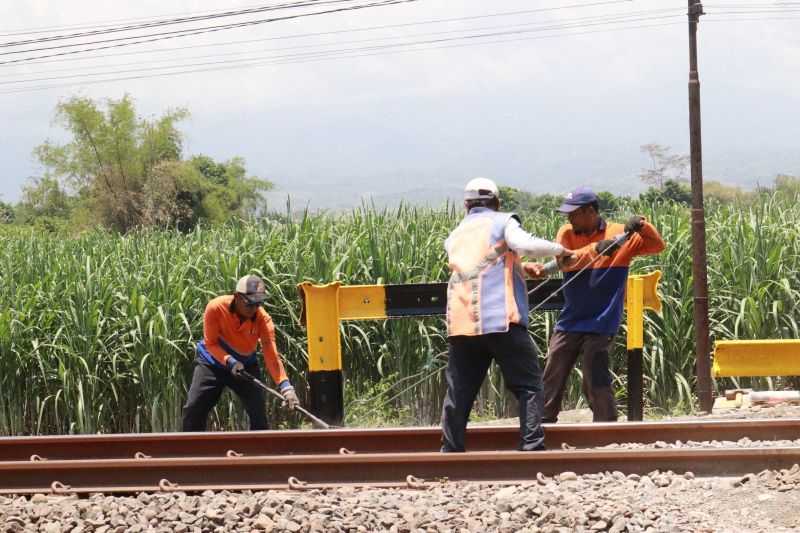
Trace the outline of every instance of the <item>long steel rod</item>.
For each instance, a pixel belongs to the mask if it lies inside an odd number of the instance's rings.
[[[314,415],[303,407],[299,405],[293,408],[304,415],[312,424],[315,428],[326,429],[331,429],[332,426]],[[285,400],[281,393],[269,387],[256,377],[244,372],[244,378],[251,381],[267,393],[280,400]]]

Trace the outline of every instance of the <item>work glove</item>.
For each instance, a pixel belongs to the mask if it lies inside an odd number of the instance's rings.
[[[290,386],[284,388],[281,392],[284,399],[284,403],[289,410],[293,410],[299,406],[299,400],[296,394],[294,387]]]
[[[617,241],[613,239],[607,239],[596,242],[595,249],[596,252],[601,255],[610,257],[620,248],[621,244]]]
[[[234,378],[238,379],[242,379],[246,378],[246,373],[245,366],[241,362],[237,360],[233,360],[233,362],[228,365],[230,371]]]
[[[632,215],[624,226],[624,231],[627,233],[639,232],[644,226],[645,219],[641,216],[637,215]]]

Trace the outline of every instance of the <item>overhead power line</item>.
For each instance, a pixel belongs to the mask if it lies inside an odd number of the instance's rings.
[[[107,28],[124,24],[159,20],[167,18],[174,18],[199,15],[205,14],[218,13],[219,9],[208,9],[206,10],[172,13],[157,15],[143,16],[103,20],[90,23],[81,23],[56,26],[46,26],[31,28],[22,28],[7,30],[3,33],[0,33],[0,37],[8,37],[24,35],[31,35],[51,33],[62,33],[68,31],[72,31],[94,29]],[[256,5],[239,6],[239,9],[249,9],[264,6],[263,2]],[[273,3],[269,5],[278,5],[278,3]]]
[[[369,8],[416,2],[420,0],[379,0],[371,3],[352,6],[346,6],[315,12],[281,16],[238,23],[174,31],[97,41],[96,43],[110,42],[133,39],[150,38],[131,42],[119,43],[92,48],[55,53],[46,55],[2,61],[0,65],[16,63],[32,60],[87,52],[91,51],[159,41],[175,38],[209,33],[281,21],[357,10]],[[9,52],[0,52],[0,56],[26,52],[39,51],[94,44],[90,43],[79,43]]]
[[[552,7],[513,11],[484,15],[439,19],[427,21],[377,26],[358,29],[311,33],[297,36],[329,35],[354,31],[366,31],[387,28],[396,28],[421,24],[461,21],[498,16],[505,16],[571,9],[601,6],[615,4],[629,3],[635,0],[603,0]],[[41,63],[40,59],[58,58],[62,59],[67,56],[109,49],[115,49],[138,44],[152,43],[174,38],[205,33],[218,30],[203,30],[142,40],[69,51],[17,59],[0,61],[0,66],[29,62],[37,62]],[[270,21],[284,20],[339,11],[362,8],[362,6],[354,6],[352,7],[308,14],[277,18]],[[384,0],[377,5],[389,5],[397,3],[413,2],[418,0]],[[280,39],[284,37],[279,36],[262,40]],[[217,46],[217,44],[209,44],[200,46]],[[371,4],[365,7],[375,7]],[[233,42],[224,44],[233,44],[238,42]],[[249,41],[237,41],[240,43]],[[6,55],[0,52],[0,56]],[[107,54],[111,56],[116,54]]]
[[[453,48],[545,39],[646,28],[664,27],[679,24],[681,22],[661,22],[652,24],[644,24],[557,34],[516,37],[486,41],[449,42],[442,40],[425,42],[405,43],[406,49],[375,49],[379,47],[369,47],[362,50],[355,49],[332,51],[322,51],[314,55],[308,55],[301,57],[273,57],[268,60],[252,60],[243,64],[212,66],[152,74],[134,75],[84,82],[79,82],[33,86],[0,92],[0,95],[15,94],[23,92],[44,90],[78,86],[85,86],[115,82],[155,78],[170,77],[203,72],[235,70],[246,68],[258,68],[275,65],[287,65],[319,62],[333,60],[403,53],[421,52],[440,49]],[[418,46],[422,44],[434,45],[415,48],[407,48],[411,46]]]
[[[49,26],[23,29],[7,30],[3,33],[0,33],[0,37],[7,37],[23,35],[31,35],[47,33],[59,33],[78,30],[107,28],[118,25],[157,20],[167,18],[174,18],[206,14],[217,13],[219,10],[204,10],[196,11],[164,14],[160,16],[144,16],[120,19],[115,19],[100,21],[93,23],[85,23],[57,26]],[[617,4],[628,3],[634,2],[636,0],[605,0],[582,4],[577,6],[585,6]],[[564,9],[568,9],[575,6],[565,6],[545,8],[531,11],[548,11]],[[255,8],[265,5],[263,3],[256,5],[239,6],[240,10]]]
[[[198,48],[219,47],[291,39],[328,36],[348,33],[367,32],[416,26],[456,22],[464,22],[482,19],[525,15],[570,9],[574,9],[624,3],[629,4],[632,0],[607,0],[596,2],[571,4],[553,7],[498,12],[478,15],[432,19],[403,23],[388,24],[345,29],[275,36],[263,38],[193,44],[186,46],[127,51],[105,54],[95,54],[88,58],[84,57],[63,57],[43,61],[35,59],[24,61],[29,64],[49,64],[57,62],[65,62],[84,61],[88,59],[114,57],[155,53],[167,53]],[[683,12],[684,8],[669,8],[644,11],[628,12],[630,14],[656,13],[670,11],[678,11]]]
[[[679,16],[684,12],[679,7],[652,11],[640,11],[597,16],[579,17],[546,23],[541,21],[447,30],[401,35],[394,35],[343,41],[332,43],[318,43],[304,44],[257,51],[260,52],[283,52],[289,50],[293,50],[326,47],[333,45],[360,44],[392,40],[481,32],[502,31],[509,31],[513,28],[518,31],[531,32],[540,32],[584,27],[602,24],[615,24],[653,20],[657,18],[672,16]],[[255,51],[238,51],[232,52],[185,57],[184,60],[211,59],[251,54]],[[174,62],[174,58],[159,60],[152,60],[114,64],[115,67],[150,65],[155,63]],[[51,69],[41,72],[47,74],[69,71],[75,72],[76,66],[60,69]],[[88,69],[108,68],[108,65],[85,65],[77,68]],[[643,14],[660,12],[664,15],[648,16]],[[9,73],[4,77],[9,77],[18,75]],[[296,36],[289,35],[284,37],[288,38]],[[33,63],[37,65],[42,63]]]
[[[254,8],[226,11],[209,14],[159,20],[130,25],[117,26],[89,31],[45,37],[23,40],[4,42],[0,43],[0,48],[4,48],[72,39],[138,30],[180,24],[261,13],[265,12],[333,4],[351,3],[357,0],[307,0],[282,4],[262,6]],[[76,45],[63,45],[67,47]]]

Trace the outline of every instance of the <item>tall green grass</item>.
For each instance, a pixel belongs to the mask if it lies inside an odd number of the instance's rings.
[[[351,284],[406,283],[447,280],[447,270],[442,241],[462,216],[460,207],[425,209],[405,207],[384,211],[365,206],[344,215],[308,214],[295,218],[279,217],[201,229],[185,235],[169,231],[143,231],[121,236],[97,230],[73,238],[10,227],[0,231],[0,434],[172,431],[180,427],[181,409],[191,375],[194,345],[202,333],[202,314],[208,299],[231,290],[237,278],[251,271],[264,277],[269,289],[268,309],[277,324],[278,347],[299,390],[303,391],[307,355],[296,284],[305,280]],[[707,212],[712,331],[718,339],[798,337],[799,264],[798,205],[794,198],[767,196],[752,205],[711,206]],[[438,419],[445,386],[446,342],[442,318],[343,323],[348,418],[351,423],[433,423]],[[662,255],[638,260],[633,271],[663,270],[663,315],[648,314],[646,326],[646,401],[650,408],[672,411],[691,409],[694,372],[691,295],[691,253],[688,209],[673,205],[641,205],[630,203],[615,217],[641,211],[658,226],[669,246]],[[494,371],[480,395],[478,410],[486,416],[513,414],[513,403],[502,389],[502,378]],[[212,426],[219,429],[246,428],[246,419],[235,398],[226,393],[212,417]],[[530,331],[543,354],[556,317],[553,312],[534,315]],[[553,237],[561,219],[537,213],[526,217],[525,226],[538,235]],[[625,358],[623,330],[612,362],[618,391],[624,396]],[[271,403],[269,411],[274,425],[289,426],[299,424]],[[581,404],[577,370],[566,397],[570,405]]]

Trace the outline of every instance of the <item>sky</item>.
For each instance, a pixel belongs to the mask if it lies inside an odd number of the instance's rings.
[[[434,203],[456,195],[470,177],[483,176],[533,192],[563,193],[581,184],[621,194],[635,194],[644,188],[637,175],[649,164],[639,147],[649,142],[670,146],[675,153],[688,153],[688,37],[685,0],[426,0],[338,13],[309,15],[342,5],[368,4],[375,0],[351,1],[180,25],[180,29],[298,14],[309,16],[157,42],[0,66],[0,200],[15,202],[26,179],[44,172],[31,153],[45,139],[65,141],[65,134],[52,121],[56,104],[74,95],[117,99],[129,93],[143,117],[154,117],[171,108],[186,107],[192,116],[182,124],[187,155],[203,153],[221,160],[242,156],[251,174],[273,181],[277,187],[269,202],[279,206],[290,195],[293,204],[322,208],[355,206],[365,198],[388,202],[402,200]],[[800,4],[762,0],[708,0],[700,25],[699,46],[705,178],[748,187],[771,183],[777,173],[800,174]],[[116,25],[276,4],[278,0],[140,0],[136,2],[10,0],[0,3],[0,43],[90,30],[81,27],[112,23]],[[79,48],[7,54],[25,47],[0,47],[0,62]],[[109,81],[117,78],[226,67],[180,75]],[[132,33],[82,37],[89,42]],[[80,42],[76,40],[24,45],[31,47]],[[141,33],[175,30],[172,26],[137,32]],[[17,34],[34,30],[50,33]]]

